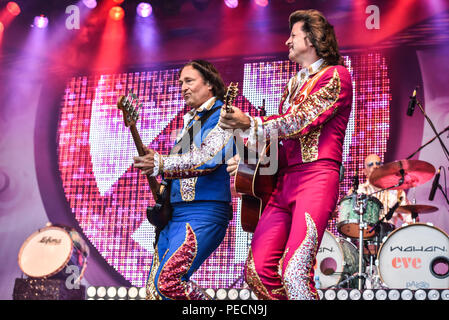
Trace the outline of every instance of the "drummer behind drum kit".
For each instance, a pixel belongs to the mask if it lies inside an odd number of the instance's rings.
[[[401,160],[392,163],[388,163],[374,170],[370,177],[370,183],[382,190],[368,195],[357,193],[357,186],[353,194],[342,199],[339,205],[340,216],[337,226],[339,233],[357,242],[358,247],[348,240],[336,236],[326,230],[316,258],[315,277],[319,282],[321,288],[341,288],[345,287],[363,289],[397,288],[410,289],[449,289],[449,237],[445,232],[430,224],[415,222],[419,214],[427,214],[437,211],[438,207],[415,204],[399,206],[399,202],[389,210],[384,218],[379,219],[382,203],[372,195],[387,190],[402,190],[413,188],[426,182],[432,178],[435,173],[435,168],[429,163],[418,160]],[[390,219],[394,211],[412,214],[413,223],[403,225],[395,231],[393,225],[382,222]],[[366,262],[363,255],[368,255],[370,265],[364,268]],[[384,226],[391,226],[388,231]],[[372,264],[375,257],[375,265]]]
[[[449,238],[445,232],[431,225],[415,222],[418,215],[437,211],[437,207],[415,204],[402,206],[396,205],[379,221],[382,204],[372,194],[368,195],[355,193],[344,198],[340,202],[340,222],[336,225],[341,234],[354,240],[358,239],[358,247],[348,240],[338,237],[327,231],[324,234],[316,259],[315,273],[321,288],[341,288],[346,287],[362,289],[362,281],[366,288],[379,288],[438,289],[449,288],[449,260],[448,256]],[[89,248],[80,235],[73,228],[49,224],[28,237],[21,247],[18,257],[19,267],[31,281],[50,279],[58,279],[64,282],[67,289],[77,288],[86,268]],[[415,160],[402,160],[381,166],[373,171],[370,178],[370,183],[382,190],[378,191],[413,188],[430,180],[435,172],[435,168],[426,162]],[[374,241],[381,236],[386,224],[382,225],[383,219],[389,220],[395,210],[399,212],[412,214],[413,223],[396,229],[386,230],[391,232],[383,241],[379,249],[379,241]],[[364,253],[369,256],[369,267],[364,269]],[[376,255],[377,275],[372,260]]]

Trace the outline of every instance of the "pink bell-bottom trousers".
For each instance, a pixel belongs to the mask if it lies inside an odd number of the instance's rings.
[[[261,217],[255,230],[251,246],[245,266],[245,280],[259,299],[317,300],[318,297],[314,281],[314,268],[316,255],[331,214],[335,208],[338,199],[339,179],[339,163],[331,160],[320,160],[313,162],[280,169],[275,189]]]

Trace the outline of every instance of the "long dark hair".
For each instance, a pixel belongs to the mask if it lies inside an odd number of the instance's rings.
[[[205,81],[210,83],[213,87],[212,89],[213,93],[218,99],[223,100],[226,90],[224,82],[220,74],[213,64],[207,61],[197,59],[199,60],[192,60],[187,63],[183,66],[179,72],[179,76],[183,69],[187,66],[191,66],[198,71],[199,71]]]
[[[340,55],[336,38],[333,26],[329,23],[322,13],[316,10],[311,9],[309,10],[298,10],[292,13],[289,18],[289,26],[291,31],[294,24],[301,21],[304,23],[302,29],[306,33],[307,37],[316,50],[317,54],[320,58],[323,58],[328,65],[344,65],[343,57]]]

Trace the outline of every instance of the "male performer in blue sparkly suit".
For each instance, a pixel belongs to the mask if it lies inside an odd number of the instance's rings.
[[[134,166],[142,170],[143,174],[159,175],[172,180],[170,198],[173,209],[172,219],[161,231],[155,251],[147,283],[147,299],[199,300],[210,299],[208,295],[189,279],[192,275],[220,244],[225,236],[229,220],[232,215],[230,184],[230,177],[226,170],[226,160],[236,154],[231,132],[223,130],[218,126],[225,86],[219,73],[211,63],[201,60],[193,60],[185,65],[180,71],[179,78],[183,98],[191,109],[184,117],[184,126],[182,132],[178,135],[176,144],[184,146],[182,152],[162,155],[148,148],[145,156],[134,158]],[[190,126],[194,126],[192,143],[190,145],[189,130]]]

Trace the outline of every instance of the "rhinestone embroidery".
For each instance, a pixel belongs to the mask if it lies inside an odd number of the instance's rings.
[[[271,295],[266,287],[265,287],[260,279],[258,274],[256,270],[253,255],[250,247],[249,251],[245,266],[245,281],[247,282],[251,289],[259,299],[266,300],[276,300],[278,299]],[[272,290],[272,294],[286,295],[285,290],[283,287]]]
[[[245,266],[245,279],[249,286],[259,299],[270,300],[274,299],[270,295],[267,289],[263,284],[258,275],[255,266],[253,256],[251,248],[250,247],[249,251]]]
[[[310,215],[306,212],[305,214],[307,226],[306,237],[290,259],[286,268],[283,278],[289,300],[316,300],[318,297],[315,291],[312,290],[310,282],[311,278],[311,271],[313,267],[313,263],[317,250],[318,239],[316,227],[314,222]]]
[[[301,149],[302,161],[304,163],[310,162],[314,161],[318,159],[318,149],[319,139],[321,132],[322,125],[320,127],[304,136],[300,136]]]
[[[149,275],[147,282],[146,289],[146,300],[161,300],[161,298],[157,292],[154,281],[155,281],[155,277],[160,264],[157,246],[153,255],[153,261]]]
[[[162,268],[158,280],[158,287],[160,292],[167,298],[175,300],[189,300],[210,299],[210,297],[197,287],[198,286],[190,281],[182,281],[181,279],[189,270],[197,254],[197,244],[196,235],[188,222],[186,225],[186,234],[184,242],[168,260]]]
[[[195,176],[202,175],[210,173],[213,169],[208,169],[202,170],[197,168],[214,158],[226,145],[233,134],[231,130],[223,130],[218,125],[213,129],[212,129],[202,143],[199,149],[192,144],[190,151],[180,155],[175,155],[163,156],[163,167],[164,177],[172,179],[177,178],[189,178]]]
[[[192,178],[180,179],[180,189],[182,200],[187,202],[192,201],[195,199],[195,188],[198,177],[194,177]]]
[[[337,70],[335,69],[331,80],[323,87],[314,93],[308,96],[305,100],[294,105],[293,110],[287,114],[267,121],[263,124],[264,135],[268,140],[275,130],[280,138],[284,138],[293,137],[299,135],[301,131],[315,121],[321,114],[330,109],[331,109],[338,99],[341,88],[339,75]]]

